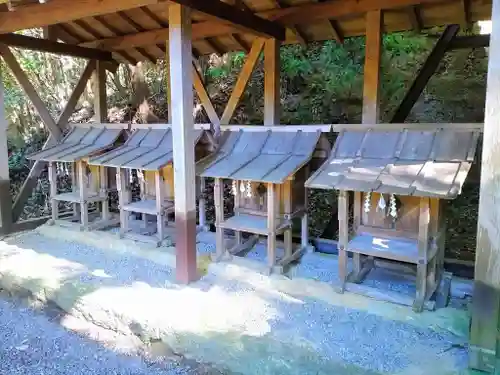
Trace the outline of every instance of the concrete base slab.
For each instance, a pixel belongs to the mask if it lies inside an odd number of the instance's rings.
[[[291,374],[378,375],[382,374],[413,375],[435,374],[457,375],[467,367],[467,353],[464,347],[468,324],[467,312],[456,309],[444,309],[431,313],[414,314],[411,309],[350,294],[338,295],[330,284],[307,279],[291,279],[281,275],[264,276],[255,269],[257,262],[236,256],[231,263],[206,263],[207,274],[199,281],[188,286],[177,285],[174,280],[171,259],[175,259],[168,247],[147,249],[141,245],[117,243],[103,244],[103,237],[86,240],[101,246],[92,246],[70,239],[75,237],[61,236],[42,228],[36,232],[26,233],[0,241],[0,288],[29,292],[43,301],[51,300],[68,313],[104,328],[125,334],[134,334],[145,342],[156,342],[159,338],[173,351],[203,362],[209,362],[240,374]]]

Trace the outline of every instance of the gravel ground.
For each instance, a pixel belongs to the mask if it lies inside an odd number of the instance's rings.
[[[190,367],[183,367],[164,360],[157,360],[153,362],[129,352],[135,350],[134,346],[122,338],[121,343],[116,336],[112,338],[116,351],[110,349],[83,336],[67,330],[60,325],[57,318],[35,310],[20,301],[0,295],[0,374],[11,375],[74,375],[83,374],[88,375],[99,374],[170,375],[195,374]],[[100,335],[104,334],[97,328],[86,324],[87,334]],[[68,324],[75,326],[74,322]],[[78,326],[83,327],[81,322]]]
[[[160,332],[179,348],[201,362],[211,362],[235,372],[252,375],[260,374],[301,375],[333,374],[338,375],[373,375],[377,374],[420,375],[426,374],[455,375],[467,366],[467,353],[462,339],[447,332],[440,332],[385,318],[365,311],[332,305],[310,298],[295,298],[270,288],[257,287],[246,281],[220,277],[210,274],[188,288],[172,283],[172,270],[146,259],[121,255],[74,243],[49,239],[37,233],[27,233],[7,242],[20,248],[1,250],[5,255],[1,263],[9,265],[9,258],[21,257],[16,261],[30,271],[52,267],[53,263],[45,265],[41,259],[56,258],[71,262],[58,267],[77,281],[92,285],[89,298],[81,297],[79,309],[84,309],[86,303],[94,303],[91,308],[101,308],[111,320],[109,324],[132,317],[152,330]],[[24,323],[24,317],[11,317],[7,314],[6,322],[12,322],[8,332],[14,339],[7,339],[9,350],[8,355],[16,355],[15,347],[23,344],[24,336],[33,337],[33,347],[48,327],[32,327]],[[78,351],[79,345],[66,344],[63,338],[59,345],[69,350],[76,358],[92,358],[93,354]],[[120,372],[142,374],[141,360],[135,359],[134,372]],[[103,359],[96,368],[102,371],[104,367],[114,362]],[[40,359],[52,354],[43,348]],[[101,311],[96,311],[86,317],[100,317]],[[57,342],[51,333],[47,339]],[[172,374],[183,370],[171,369]]]

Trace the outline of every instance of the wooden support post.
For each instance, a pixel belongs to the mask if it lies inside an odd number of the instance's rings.
[[[286,214],[292,214],[292,180],[286,180],[283,186],[283,190],[284,212]],[[292,224],[290,228],[285,231],[284,236],[285,257],[291,257],[293,252]]]
[[[254,69],[258,61],[266,40],[259,38],[253,42],[252,47],[248,55],[236,82],[235,86],[232,92],[220,121],[221,124],[229,124],[230,121],[237,107],[247,85]]]
[[[223,256],[224,256],[226,251],[225,247],[224,234],[224,230],[221,226],[221,224],[224,220],[224,205],[223,186],[223,180],[219,178],[215,178],[214,187],[214,195],[215,215],[216,237],[216,260],[222,260]]]
[[[8,153],[7,134],[8,126],[8,122],[5,116],[5,110],[4,106],[5,96],[2,76],[0,73],[0,154],[0,224],[1,232],[5,234],[10,232],[12,228],[12,201],[10,193],[10,180],[9,176]]]
[[[280,123],[280,42],[275,39],[269,39],[265,41],[264,52],[264,125],[276,125]]]
[[[96,61],[96,66],[95,71],[92,78],[94,97],[94,121],[98,123],[107,123],[107,107],[106,84],[106,71],[105,66],[101,61]]]
[[[81,161],[77,161],[77,169],[79,184],[79,190],[81,210],[80,215],[81,213],[81,228],[85,230],[88,228],[89,221],[87,195],[87,182],[86,169],[85,164]]]
[[[349,238],[349,223],[348,219],[349,217],[348,213],[349,205],[349,195],[347,191],[339,191],[338,198],[338,208],[339,230],[338,252],[339,254],[339,290],[342,294],[345,290],[346,283],[347,277],[347,264],[348,258],[347,249]]]
[[[499,370],[498,359],[498,329],[500,321],[500,273],[498,269],[500,261],[500,115],[500,1],[494,0],[492,14],[492,30],[490,38],[489,58],[483,143],[479,209],[474,290],[472,306],[472,313],[471,330],[469,344],[469,364],[471,368],[492,373]]]
[[[167,86],[167,95],[168,117],[168,123],[172,125],[172,91],[171,87],[172,87],[171,77],[170,58],[170,54],[168,41],[167,40],[166,56],[165,65],[166,73],[165,82]]]
[[[215,137],[218,137],[220,134],[220,120],[217,114],[201,77],[193,61],[193,68],[192,66],[193,75],[193,79],[194,87],[196,91],[204,109],[214,128]]]
[[[191,25],[191,12],[189,8],[178,4],[171,4],[169,8],[169,49],[170,65],[173,145],[175,145],[173,152],[174,163],[175,221],[177,234],[176,251],[176,265],[177,281],[184,283],[188,283],[197,279],[196,225],[195,162],[193,122],[192,110],[193,106],[192,48]]]
[[[119,168],[117,168],[116,175],[118,195],[119,195],[119,200],[120,222],[120,236],[123,237],[128,231],[129,226],[128,223],[129,213],[123,209],[124,206],[130,203],[130,195],[128,191],[127,184],[127,170]]]
[[[48,175],[50,187],[51,212],[52,220],[55,223],[56,220],[58,220],[58,202],[55,198],[58,190],[57,185],[57,177],[56,164],[53,162],[49,162],[48,169]]]
[[[309,245],[309,229],[308,224],[309,226],[308,219],[308,193],[309,193],[308,189],[304,187],[304,211],[303,215],[301,219],[301,248],[304,249],[308,247]],[[306,165],[305,170],[305,174],[306,176],[310,176],[310,165]]]
[[[364,76],[363,102],[362,119],[363,123],[375,124],[379,122],[380,68],[382,41],[382,24],[383,22],[381,10],[377,10],[366,13],[366,42],[365,53]]]
[[[402,101],[392,118],[390,123],[404,123],[409,114],[431,78],[439,66],[445,54],[451,46],[456,35],[460,29],[459,25],[449,25],[445,30],[429,55]]]
[[[78,189],[78,181],[77,170],[77,166],[75,162],[71,163],[71,182],[72,192],[76,194]],[[79,215],[79,207],[78,203],[73,203],[73,215],[75,219],[78,219]],[[49,165],[49,169],[50,171],[50,167]]]
[[[267,233],[268,231],[267,255],[269,270],[271,273],[273,268],[276,263],[276,238],[277,216],[278,212],[277,211],[278,202],[277,191],[277,185],[272,183],[267,183]]]
[[[234,192],[234,207],[235,215],[239,215],[239,211],[241,202],[241,199],[240,184],[244,184],[244,181],[240,181],[236,180],[233,182],[236,183],[236,189]],[[241,231],[235,231],[235,239],[237,244],[240,245],[242,242],[242,235]]]
[[[164,206],[164,182],[160,171],[155,171],[155,178],[156,200],[157,222],[157,234],[159,241],[159,246],[163,240],[165,236],[164,215],[163,204]]]
[[[203,231],[208,231],[209,229],[206,223],[206,200],[205,196],[206,184],[206,178],[204,177],[199,177],[199,185],[200,193],[198,199],[198,217],[199,229]]]
[[[361,224],[361,211],[362,201],[361,192],[354,192],[354,225],[355,231]],[[360,282],[362,277],[361,276],[362,269],[361,258],[359,253],[353,253],[353,274],[352,280]]]
[[[383,17],[382,10],[376,10],[366,13],[366,43],[365,52],[364,75],[363,100],[362,120],[363,124],[376,124],[379,122],[380,92],[380,67],[382,47],[382,35]],[[353,253],[353,279],[358,280],[362,270],[362,256],[358,253]]]
[[[420,200],[419,225],[418,240],[418,250],[419,258],[417,266],[416,289],[416,297],[413,305],[413,309],[415,312],[419,312],[423,311],[426,295],[427,297],[428,277],[429,235],[430,209],[429,198],[423,196]]]

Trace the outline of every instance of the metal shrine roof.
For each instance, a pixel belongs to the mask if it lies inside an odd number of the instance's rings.
[[[74,124],[69,132],[60,142],[53,146],[39,152],[29,155],[27,159],[38,160],[53,162],[73,162],[93,156],[97,153],[105,150],[113,145],[128,125],[129,124]]]
[[[481,131],[477,129],[453,129],[415,130],[414,126],[411,131],[403,128],[396,130],[377,130],[373,129],[342,132],[337,139],[329,160],[322,165],[306,182],[306,187],[312,188],[385,193],[393,193],[401,195],[427,196],[452,199],[459,194],[472,164]]]
[[[329,131],[331,127],[327,125],[301,127],[280,125],[271,127],[265,126],[254,126],[242,127],[232,126],[224,131],[225,140],[217,152],[198,167],[199,174],[203,177],[225,178],[239,180],[245,180],[275,183],[282,183],[310,161],[323,131]]]
[[[105,154],[99,156],[90,160],[89,164],[113,167],[136,169],[156,171],[173,162],[173,152],[172,129],[170,125],[151,124],[146,126],[142,125],[137,125],[132,127],[133,133],[124,145]],[[195,145],[200,140],[208,126],[195,128]]]

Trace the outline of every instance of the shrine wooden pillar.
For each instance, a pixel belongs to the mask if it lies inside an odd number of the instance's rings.
[[[196,225],[195,168],[193,102],[192,42],[191,27],[191,13],[189,8],[172,2],[169,8],[169,54],[173,144],[175,204],[176,248],[176,275],[179,282],[188,283],[197,279],[196,252]]]
[[[280,122],[280,113],[281,115],[280,106],[280,42],[275,39],[269,39],[265,41],[264,50],[264,125],[278,125]]]
[[[380,70],[382,46],[382,35],[383,17],[382,10],[375,10],[366,13],[366,40],[364,70],[363,100],[362,111],[362,124],[377,124],[380,120]],[[361,282],[361,269],[362,271],[361,256],[359,253],[353,253],[353,269],[354,275],[353,280]],[[358,206],[360,197],[354,197],[354,203]],[[349,206],[347,206],[346,214],[349,210]],[[349,197],[346,197],[347,201],[349,201]]]
[[[7,134],[8,126],[8,122],[5,116],[4,97],[5,95],[3,81],[1,71],[0,72],[0,231],[2,234],[6,234],[10,232],[12,227],[12,199],[10,193],[10,180],[9,176],[8,153]]]
[[[469,367],[495,374],[500,369],[498,345],[499,341],[500,307],[500,0],[493,0],[492,21],[492,30],[490,38],[484,130],[483,141],[482,162],[476,255],[474,292],[472,306],[472,315],[469,354]]]

